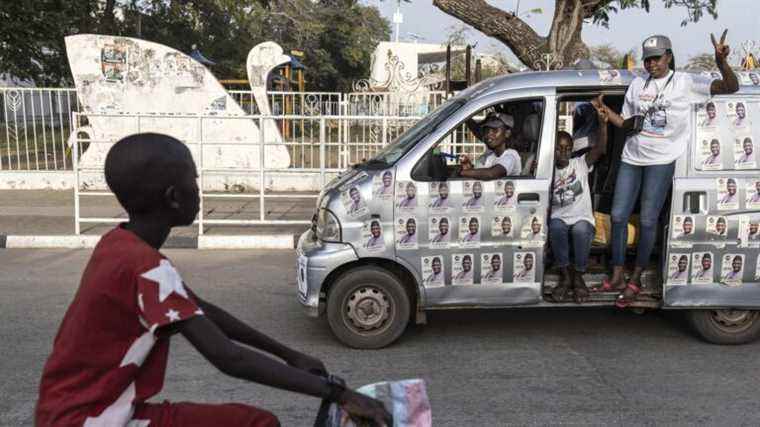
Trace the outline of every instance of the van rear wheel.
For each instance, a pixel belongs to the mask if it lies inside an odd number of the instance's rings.
[[[750,342],[756,339],[760,336],[760,311],[725,309],[723,310],[691,310],[688,314],[688,318],[690,322],[704,340],[715,344],[736,345]]]
[[[360,267],[342,275],[330,288],[327,303],[327,318],[332,331],[339,340],[350,347],[365,349],[377,349],[389,345],[401,336],[407,326],[410,316],[410,299],[404,287],[397,277],[385,270],[375,267]]]

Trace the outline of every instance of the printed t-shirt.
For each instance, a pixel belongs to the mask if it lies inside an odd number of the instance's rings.
[[[79,289],[65,315],[53,344],[53,350],[44,367],[36,413],[36,425],[125,426],[131,419],[136,405],[160,392],[163,385],[170,341],[165,326],[202,314],[191,291],[187,288],[169,260],[130,231],[117,227],[102,237],[95,249],[82,277]]]
[[[710,87],[713,79],[704,76],[672,71],[662,78],[650,80],[647,86],[647,80],[641,77],[635,78],[627,90],[621,116],[626,119],[634,115],[644,115],[644,124],[641,132],[627,139],[622,155],[622,160],[628,164],[640,166],[670,164],[684,153],[691,138],[690,117],[692,103],[705,103],[710,97]],[[667,84],[672,74],[672,80]]]
[[[588,182],[588,175],[590,170],[586,162],[586,155],[569,159],[569,163],[563,170],[555,167],[552,191],[552,206],[551,219],[561,219],[568,226],[574,224],[580,220],[587,220],[591,225],[595,225]]]

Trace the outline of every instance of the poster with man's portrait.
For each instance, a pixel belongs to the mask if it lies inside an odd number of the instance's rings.
[[[502,254],[498,253],[483,253],[481,256],[481,284],[486,285],[498,285],[503,283],[503,273],[504,269],[503,264]]]
[[[465,254],[452,254],[452,285],[457,286],[464,286],[473,285],[474,281],[474,256],[470,253]]]
[[[741,137],[735,138],[734,151],[734,161],[735,169],[755,169],[757,166],[753,138],[750,136]]]
[[[393,171],[387,170],[380,174],[373,177],[373,198],[380,200],[390,200],[393,198],[394,190],[394,184]]]
[[[521,232],[520,236],[523,241],[525,246],[542,246],[545,238],[544,231],[543,232],[544,226],[543,217],[539,215],[532,215],[525,218],[522,224]]]
[[[408,217],[399,217],[396,222],[396,248],[402,250],[413,250],[418,249],[417,222],[416,217],[410,216]]]
[[[760,209],[760,180],[755,179],[749,182],[746,187],[746,205],[747,209]]]
[[[531,283],[535,281],[535,254],[532,252],[515,252],[513,256],[513,282],[520,283]]]
[[[697,105],[697,122],[698,128],[703,129],[715,129],[719,123],[717,112],[717,106],[715,102],[710,101],[703,105]]]
[[[499,238],[511,238],[515,235],[514,231],[515,227],[513,216],[505,215],[503,216],[497,216],[493,217],[491,224],[491,236]]]
[[[709,284],[714,282],[714,260],[712,252],[694,252],[692,255],[692,263],[691,284]]]
[[[672,238],[682,240],[692,238],[694,235],[694,216],[675,215],[673,218],[672,231]]]
[[[417,208],[418,202],[417,188],[413,182],[409,181],[398,181],[396,188],[396,209],[403,211],[413,211]]]
[[[753,247],[755,248],[760,247],[760,218],[756,217],[751,217],[747,215],[744,215],[739,218],[739,231],[738,235],[739,239],[740,247]]]
[[[356,187],[350,187],[349,190],[341,193],[341,201],[349,217],[358,217],[363,216],[369,213],[369,210],[361,195],[360,190]]]
[[[716,134],[704,133],[699,140],[698,156],[697,160],[702,170],[720,170],[723,168],[722,163],[722,148],[721,143]]]
[[[721,283],[730,286],[737,286],[742,284],[744,265],[744,254],[724,254],[722,258],[721,275]]]
[[[447,213],[451,208],[450,192],[451,193],[450,183],[444,182],[431,182],[429,185],[429,200],[430,198],[429,209],[431,213]]]
[[[690,258],[688,254],[678,253],[671,253],[669,256],[667,283],[673,285],[684,285],[688,283],[689,269],[689,264]]]
[[[739,184],[739,180],[735,178],[716,178],[717,204],[717,210],[737,210],[739,207],[739,196],[738,192]]]
[[[465,213],[478,213],[483,212],[484,208],[485,200],[484,183],[480,181],[464,181],[463,186],[463,201],[462,208]]]
[[[431,256],[426,256],[421,258],[421,268],[423,280],[423,287],[441,287],[445,285],[445,272],[444,257],[440,255],[435,255]]]
[[[430,246],[432,248],[448,248],[451,241],[451,230],[454,228],[450,221],[449,217],[443,216],[434,216],[429,218],[428,230]]]
[[[498,211],[514,211],[517,206],[517,193],[514,181],[508,180],[500,180],[495,182],[494,201],[494,208]]]
[[[705,230],[708,235],[724,239],[727,237],[728,226],[727,221],[727,217],[723,216],[706,216],[706,226]]]
[[[362,236],[363,248],[367,251],[372,253],[383,252],[385,249],[385,242],[383,234],[382,226],[379,219],[374,219],[364,222],[362,230]]]
[[[459,242],[462,247],[472,248],[476,248],[480,246],[481,236],[481,224],[480,217],[476,216],[465,216],[460,218],[459,225]]]
[[[730,101],[726,103],[728,121],[735,133],[744,133],[752,127],[746,102],[742,101]]]

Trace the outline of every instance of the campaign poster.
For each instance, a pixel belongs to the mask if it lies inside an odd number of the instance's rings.
[[[691,284],[709,284],[714,282],[714,258],[712,252],[694,252],[692,255],[692,265]]]
[[[754,169],[758,166],[755,157],[754,142],[752,136],[736,137],[735,139],[734,150],[734,161],[735,169]]]
[[[544,229],[543,217],[539,215],[532,215],[527,217],[526,217],[522,223],[521,234],[520,233],[521,240],[526,241],[524,245],[530,245],[543,246],[544,236],[543,228]]]
[[[431,213],[445,213],[449,211],[451,207],[450,192],[450,184],[446,182],[430,182],[429,196],[430,200],[429,208]]]
[[[598,72],[599,76],[599,80],[600,84],[605,85],[622,85],[622,78],[618,70],[599,70]]]
[[[399,217],[396,222],[396,248],[404,250],[413,250],[418,248],[417,227],[417,221],[415,217],[412,216],[408,217]]]
[[[672,231],[672,237],[675,239],[686,239],[690,238],[694,236],[694,216],[675,215],[673,218]]]
[[[513,281],[519,283],[531,283],[535,281],[535,256],[533,252],[516,252],[513,256]]]
[[[476,248],[480,246],[480,234],[481,228],[480,217],[474,216],[465,216],[460,218],[459,227],[459,239],[461,247]]]
[[[103,76],[107,82],[116,83],[124,83],[128,70],[128,63],[127,59],[128,53],[127,47],[123,45],[110,44],[104,46],[101,50],[101,71]]]
[[[737,73],[743,85],[751,85],[756,86],[760,85],[760,72],[743,72]]]
[[[418,200],[417,195],[417,189],[414,183],[410,181],[404,181],[400,182],[397,182],[396,193],[396,208],[402,211],[412,211],[416,209]]]
[[[697,124],[699,129],[714,129],[718,126],[717,106],[715,102],[710,101],[703,106],[699,106],[697,110]]]
[[[491,237],[512,238],[514,235],[514,221],[512,217],[508,215],[498,216],[493,217],[491,224]]]
[[[463,184],[463,201],[462,208],[465,213],[479,213],[483,211],[485,199],[483,188],[484,184],[480,181],[465,181]]]
[[[381,174],[375,175],[373,179],[373,198],[380,200],[390,200],[393,198],[394,190],[394,182],[393,171],[387,170]]]
[[[672,253],[669,255],[668,270],[668,278],[667,283],[674,285],[684,285],[688,283],[689,269],[689,262],[690,258],[688,254],[678,253]]]
[[[450,219],[445,216],[434,216],[429,218],[428,230],[429,236],[428,236],[431,248],[448,248],[451,241],[451,231],[454,225],[450,223]]]
[[[341,201],[349,217],[359,217],[368,214],[369,210],[361,195],[361,193],[358,187],[350,187],[349,190],[341,193]]]
[[[435,255],[431,256],[426,256],[421,258],[421,268],[423,279],[423,287],[441,287],[445,285],[445,274],[444,257],[440,255]]]
[[[758,256],[755,266],[755,272],[754,277],[755,281],[756,281],[760,280],[760,256]]]
[[[474,281],[473,256],[472,254],[452,254],[452,285],[457,286],[473,285]]]
[[[728,121],[735,133],[747,133],[751,127],[751,122],[748,114],[749,112],[745,101],[730,101],[726,103],[726,109]]]
[[[721,275],[721,283],[731,286],[741,286],[744,266],[744,254],[724,254],[722,258]]]
[[[739,222],[739,232],[738,236],[741,247],[760,247],[760,218],[755,218],[745,215],[740,217]]]
[[[508,180],[500,180],[496,181],[494,195],[495,193],[494,202],[494,208],[498,211],[514,211],[517,206],[517,193],[515,190],[515,186],[514,181]]]
[[[747,184],[746,191],[746,205],[747,209],[760,209],[760,180],[752,180]]]
[[[706,228],[705,230],[707,234],[716,237],[725,239],[727,236],[727,218],[724,216],[706,216]]]
[[[498,285],[503,283],[503,263],[502,254],[498,253],[483,253],[481,256],[481,284],[486,285]]]
[[[720,170],[723,168],[721,154],[722,149],[720,140],[716,134],[704,133],[698,137],[699,144],[697,152],[698,160],[702,170]]]
[[[365,250],[372,253],[381,252],[385,251],[385,240],[383,234],[382,226],[379,219],[372,219],[374,220],[365,221],[362,230],[362,236],[363,246]]]
[[[717,204],[717,210],[737,210],[739,207],[739,199],[738,190],[739,180],[734,178],[716,178]]]

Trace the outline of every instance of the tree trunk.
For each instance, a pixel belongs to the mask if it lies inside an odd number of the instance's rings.
[[[101,22],[100,28],[101,34],[111,34],[116,35],[115,22],[114,10],[115,4],[115,0],[107,0],[105,4],[103,16]]]
[[[510,13],[490,5],[484,0],[434,0],[433,4],[444,12],[470,25],[487,35],[495,38],[503,43],[528,67],[535,70],[556,69],[573,64],[576,60],[590,57],[589,49],[583,42],[581,36],[584,19],[592,17],[593,13],[605,0],[557,0],[551,28],[548,36],[544,37],[540,36],[524,21]]]

